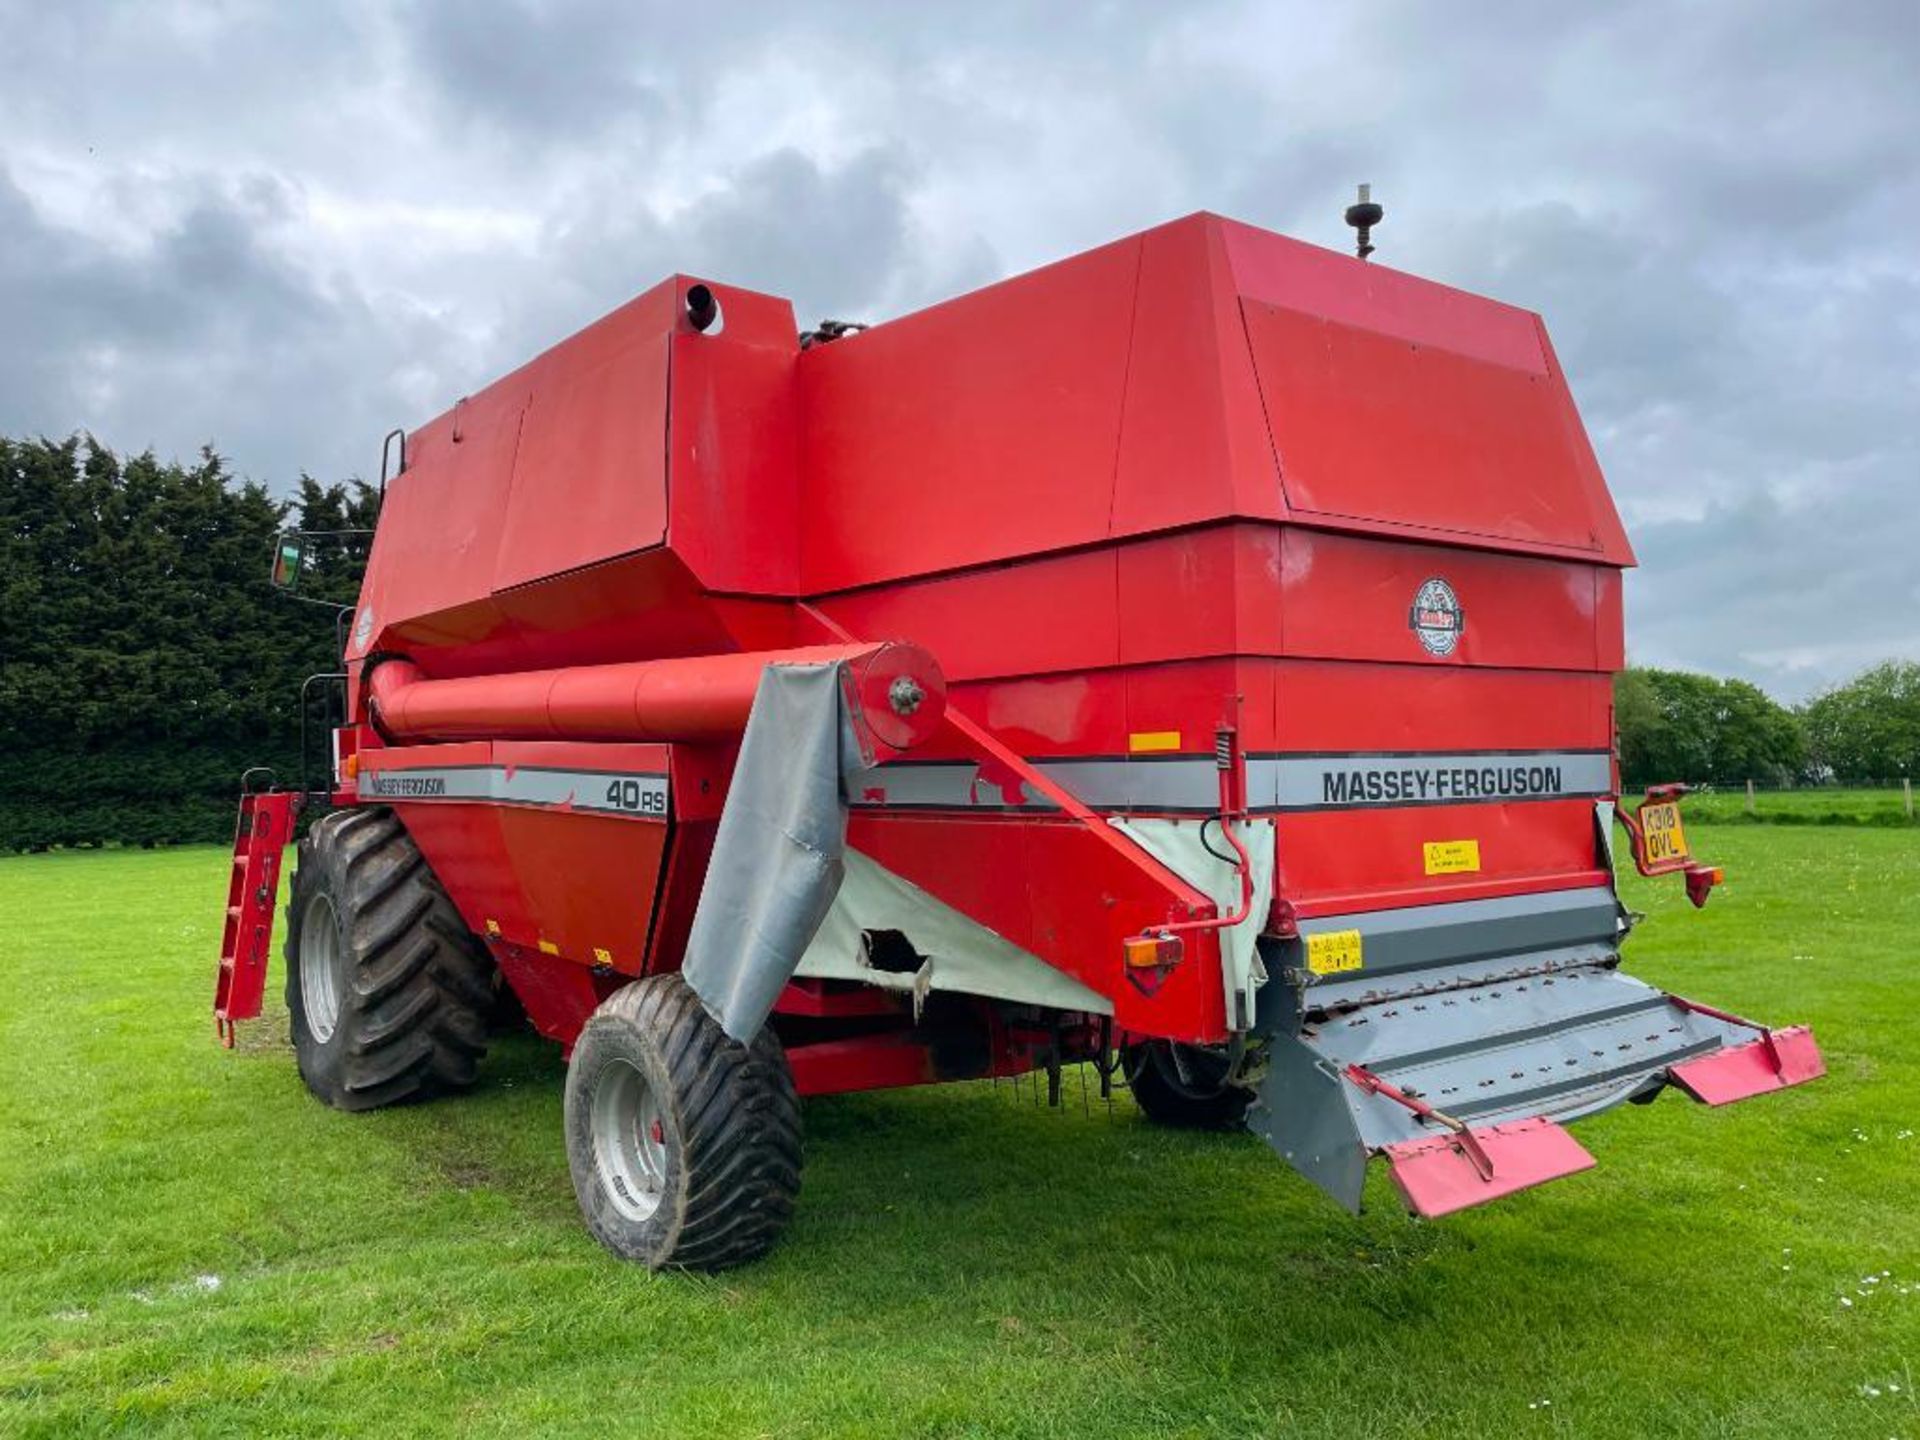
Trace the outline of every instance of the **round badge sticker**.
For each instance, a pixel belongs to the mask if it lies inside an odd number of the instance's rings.
[[[1410,611],[1409,626],[1424,649],[1435,657],[1445,657],[1453,653],[1464,630],[1464,612],[1452,587],[1441,577],[1427,579],[1418,589]]]

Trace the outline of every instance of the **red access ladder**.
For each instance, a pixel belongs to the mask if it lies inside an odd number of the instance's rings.
[[[290,840],[299,797],[292,791],[243,792],[239,805],[227,907],[214,1004],[217,1035],[229,1049],[234,1045],[234,1022],[260,1015],[272,937],[275,898],[283,849]]]

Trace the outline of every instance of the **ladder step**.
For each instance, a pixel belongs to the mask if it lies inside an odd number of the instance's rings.
[[[223,1032],[231,1044],[231,1021],[256,1017],[260,1013],[274,914],[272,889],[297,808],[297,797],[285,791],[252,792],[242,797],[230,871],[230,886],[215,998],[216,1017],[227,1027]]]

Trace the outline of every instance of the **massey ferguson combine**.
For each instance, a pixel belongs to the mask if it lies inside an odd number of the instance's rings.
[[[278,859],[302,801],[328,804],[301,842],[287,914],[286,990],[300,1073],[315,1095],[355,1111],[472,1085],[503,987],[568,1055],[564,1144],[586,1223],[612,1251],[650,1266],[725,1267],[766,1251],[800,1193],[802,1096],[1043,1071],[1084,1063],[1124,1078],[1152,1121],[1253,1128],[1296,1170],[1356,1211],[1375,1155],[1419,1214],[1441,1215],[1593,1164],[1563,1123],[1671,1086],[1714,1105],[1821,1074],[1814,1040],[1655,990],[1619,968],[1632,917],[1613,889],[1616,824],[1642,872],[1672,874],[1700,904],[1720,874],[1689,857],[1673,786],[1623,809],[1613,751],[1610,675],[1623,664],[1622,570],[1634,560],[1544,329],[1535,315],[1203,213],[886,324],[798,333],[786,300],[676,276],[404,436],[345,643],[330,784],[245,797],[216,1007],[223,1033],[261,1008]]]

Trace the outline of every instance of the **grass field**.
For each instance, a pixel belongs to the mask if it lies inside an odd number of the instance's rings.
[[[1743,787],[1698,792],[1688,797],[1684,808],[1688,822],[1708,824],[1854,825],[1913,827],[1917,822],[1907,816],[1903,791],[1897,787],[1867,788],[1840,788],[1810,787],[1788,790],[1761,790],[1756,793],[1751,813]]]
[[[560,1143],[562,1065],[554,1049],[527,1037],[502,1044],[472,1097],[356,1118],[311,1103],[296,1077],[278,1004],[231,1055],[212,1044],[208,1005],[225,856],[212,849],[0,859],[0,1434],[931,1436],[1920,1436],[1920,833],[1714,826],[1695,840],[1732,878],[1700,916],[1670,887],[1626,881],[1628,901],[1651,916],[1630,949],[1637,972],[1707,1001],[1817,1026],[1832,1073],[1823,1082],[1714,1113],[1671,1095],[1582,1125],[1599,1169],[1439,1223],[1410,1222],[1376,1176],[1368,1215],[1348,1219],[1247,1136],[1193,1136],[1150,1129],[1129,1108],[1046,1111],[990,1085],[814,1101],[807,1106],[809,1165],[797,1223],[770,1261],[720,1278],[653,1277],[610,1260],[578,1226]]]

